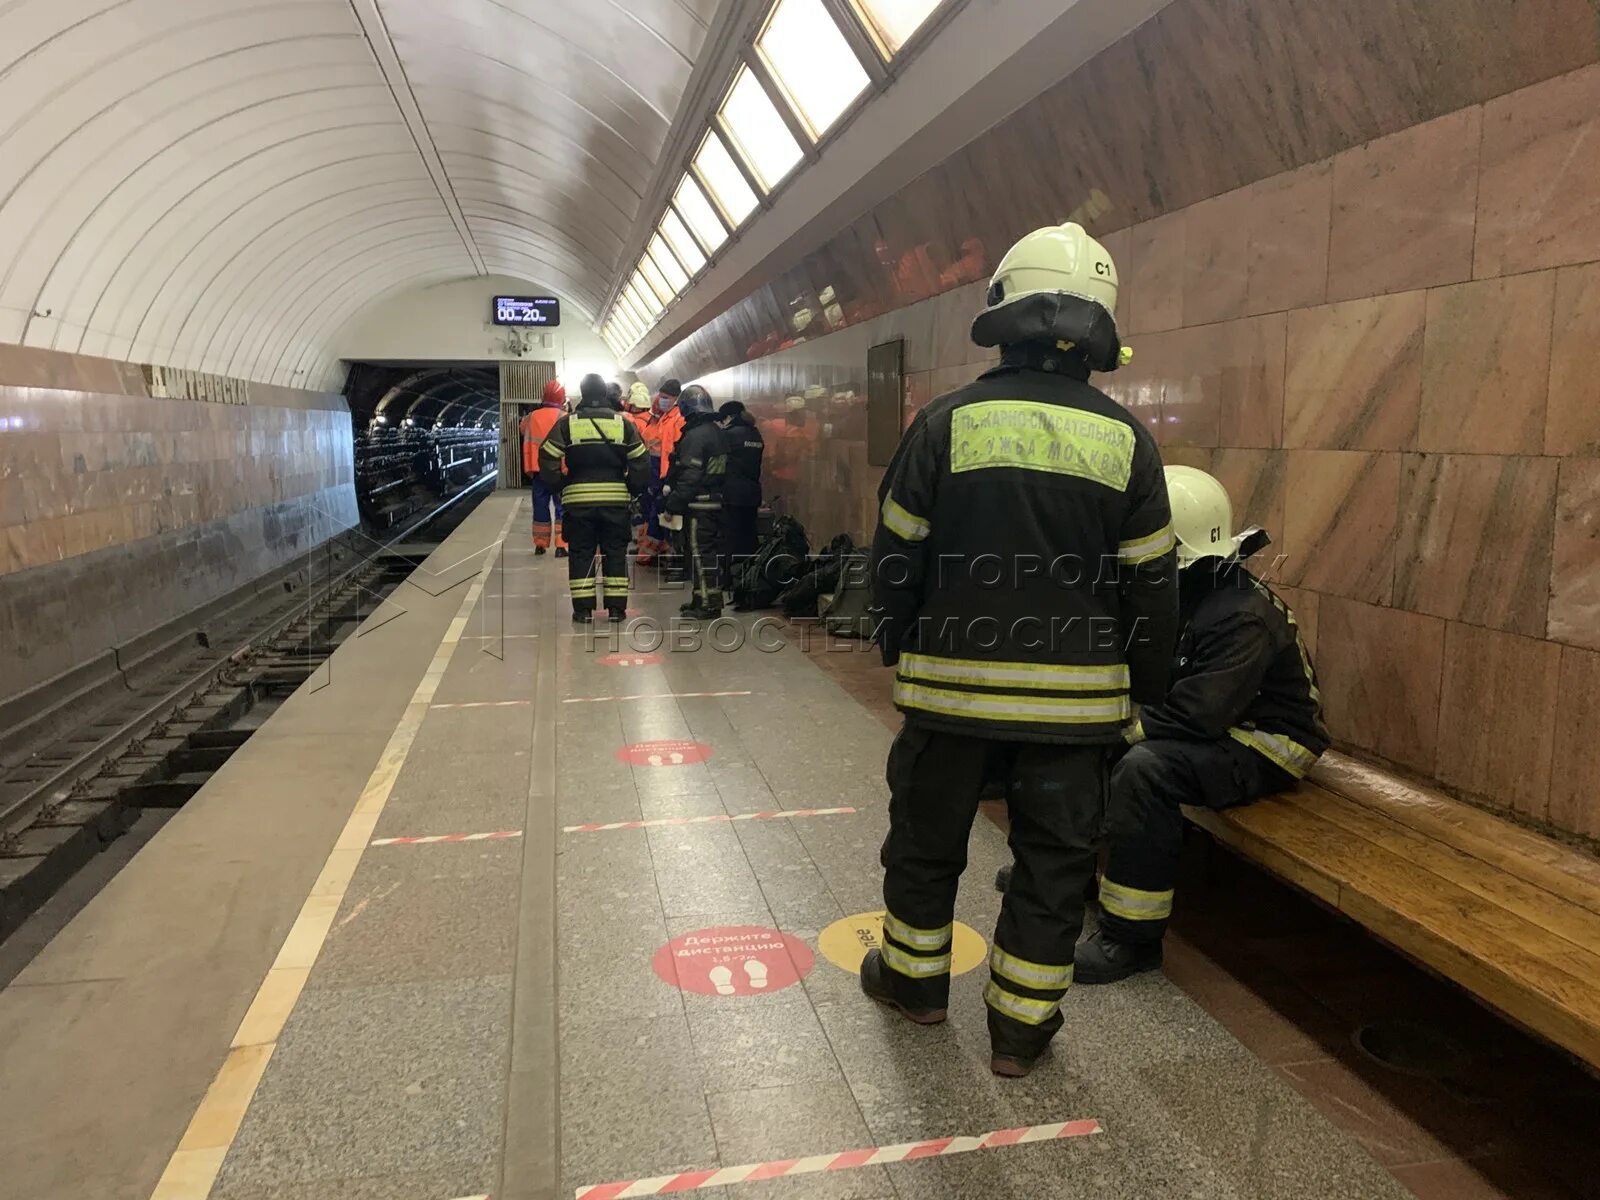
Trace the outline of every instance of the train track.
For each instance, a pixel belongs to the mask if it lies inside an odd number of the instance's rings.
[[[0,938],[4,937],[77,868],[65,859],[83,860],[123,830],[125,818],[144,808],[182,804],[249,734],[231,727],[262,697],[287,695],[310,678],[377,602],[415,569],[405,547],[460,520],[494,477],[489,476],[412,521],[375,552],[359,552],[351,539],[328,553],[329,561],[339,564],[313,585],[234,609],[196,634],[188,649],[158,666],[136,685],[123,680],[106,685],[123,691],[91,703],[73,702],[89,714],[0,776]]]

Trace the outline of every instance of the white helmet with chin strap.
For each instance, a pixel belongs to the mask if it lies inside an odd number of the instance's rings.
[[[1095,370],[1112,371],[1132,358],[1122,345],[1114,322],[1120,284],[1116,266],[1108,250],[1075,222],[1035,230],[1018,241],[1003,258],[992,277],[983,313],[974,322],[972,338],[980,346],[1003,346],[1037,342],[1052,343],[1064,349],[1077,349]]]

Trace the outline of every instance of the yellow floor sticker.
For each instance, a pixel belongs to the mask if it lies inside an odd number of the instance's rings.
[[[835,965],[852,973],[859,974],[862,961],[869,950],[882,947],[881,934],[884,910],[856,914],[832,923],[821,932],[818,945],[825,957]],[[988,951],[987,942],[977,931],[957,921],[954,925],[952,956],[952,974],[959,976],[979,967],[985,962]]]

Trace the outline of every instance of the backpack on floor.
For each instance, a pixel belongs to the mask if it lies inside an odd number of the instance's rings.
[[[798,576],[806,570],[809,543],[803,526],[793,518],[779,517],[774,521],[772,529],[759,545],[755,554],[737,569],[734,580],[734,603],[737,608],[748,610],[773,607],[781,593],[795,582]]]
[[[870,615],[870,588],[869,557],[865,554],[852,554],[842,561],[837,583],[831,599],[822,612],[824,628],[830,635],[867,640],[874,639],[877,621]]]

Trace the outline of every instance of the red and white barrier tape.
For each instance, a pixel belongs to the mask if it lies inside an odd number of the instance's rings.
[[[733,815],[723,814],[708,816],[688,817],[580,825],[564,827],[563,833],[581,833],[714,823],[761,820],[777,820],[801,817],[854,814],[857,810],[851,807],[821,809],[773,811]]]
[[[723,691],[718,692],[645,694],[564,699],[563,704],[593,703],[648,700],[662,700],[694,698],[750,697],[753,693],[749,691]]]
[[[521,838],[522,830],[481,833],[459,834],[375,839],[368,844],[372,846],[411,845],[472,842]]]
[[[898,1145],[716,1169],[686,1172],[652,1178],[614,1182],[580,1188],[576,1191],[577,1200],[625,1200],[629,1198],[673,1194],[752,1181],[775,1179],[798,1175],[860,1168],[1041,1142],[1095,1135],[1103,1131],[1098,1121],[1091,1119],[996,1131],[976,1137],[949,1137]]]

